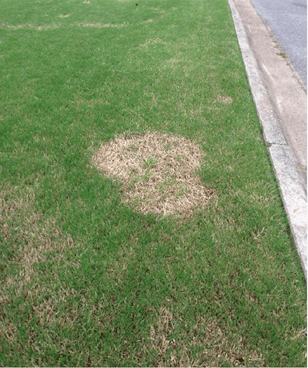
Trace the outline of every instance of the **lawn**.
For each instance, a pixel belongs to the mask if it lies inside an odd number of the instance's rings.
[[[248,84],[227,0],[0,0],[0,240],[1,244],[0,335],[0,365],[5,366],[286,366],[293,367],[306,366],[306,283],[295,248]],[[156,194],[131,202],[125,197],[140,178],[141,188],[156,186],[153,168],[158,169],[159,155],[147,158],[141,167],[145,173],[132,176],[128,184],[98,168],[93,159],[100,148],[119,141],[145,137],[170,137],[177,142],[189,142],[203,154],[194,178],[210,195],[204,205],[197,205],[186,215],[142,209],[151,198],[163,194],[177,179],[163,180]],[[175,195],[176,201],[184,198],[190,187],[186,185]],[[158,152],[167,157],[169,148]]]

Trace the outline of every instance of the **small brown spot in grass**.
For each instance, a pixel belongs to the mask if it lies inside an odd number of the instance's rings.
[[[153,38],[155,39],[151,39],[145,40],[147,41],[139,46],[142,47],[146,48],[151,45],[160,44],[167,44],[167,43],[159,38]]]
[[[233,100],[232,99],[230,96],[222,96],[220,95],[218,96],[216,101],[219,102],[221,102],[227,104],[231,104]]]
[[[184,217],[190,216],[196,207],[204,208],[215,195],[213,190],[205,188],[201,180],[195,173],[199,168],[204,154],[196,143],[188,139],[166,134],[148,133],[144,135],[138,135],[127,138],[123,135],[103,145],[93,156],[93,163],[106,177],[118,179],[123,183],[121,190],[123,194],[123,203],[133,204],[136,210],[146,214],[153,213],[166,215],[173,214],[178,214]]]
[[[251,366],[260,365],[264,366],[264,361],[262,356],[259,352],[249,349],[248,341],[240,336],[235,336],[223,330],[221,325],[214,320],[201,317],[196,317],[196,322],[189,338],[187,338],[187,331],[185,327],[185,321],[180,315],[173,313],[164,306],[161,307],[155,324],[150,326],[149,337],[150,345],[154,352],[154,356],[151,363],[155,366],[220,366],[226,362],[235,366],[247,365]],[[194,358],[190,351],[202,349],[198,356]]]
[[[149,9],[161,14],[164,14],[166,12],[164,10],[157,7],[150,7]]]
[[[153,19],[149,19],[143,22],[145,24],[153,23],[154,22]]]
[[[15,340],[16,332],[17,334],[17,329],[14,323],[9,320],[1,320],[0,318],[1,323],[0,324],[0,338],[5,339],[10,343],[11,343]]]
[[[85,23],[80,23],[79,25],[84,27],[97,28],[122,28],[127,26],[127,23],[117,24],[113,23],[109,23],[91,22],[83,22]]]
[[[307,336],[307,330],[306,328],[302,330],[301,330],[298,332],[297,333],[295,336],[291,337],[291,340],[299,339],[300,338],[305,338],[306,340]]]

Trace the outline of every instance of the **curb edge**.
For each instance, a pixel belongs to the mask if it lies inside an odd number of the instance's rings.
[[[263,129],[263,135],[270,157],[279,186],[280,192],[289,223],[294,242],[299,256],[306,280],[307,280],[307,253],[306,249],[307,239],[307,194],[300,180],[301,177],[297,167],[291,147],[287,143],[282,132],[280,125],[279,120],[275,114],[258,67],[258,63],[250,46],[245,29],[239,14],[234,4],[233,0],[228,0],[239,45],[242,53],[242,57],[258,116]]]

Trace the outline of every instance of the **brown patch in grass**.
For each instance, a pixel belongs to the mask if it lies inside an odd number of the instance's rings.
[[[128,24],[127,23],[117,24],[110,23],[90,22],[84,22],[80,23],[74,23],[66,25],[51,23],[53,24],[44,25],[24,24],[16,25],[2,24],[1,28],[3,29],[12,30],[29,29],[33,29],[39,31],[51,30],[59,28],[76,27],[98,28],[122,28],[128,26]],[[70,15],[61,15],[58,17],[62,18],[66,18]]]
[[[297,333],[295,336],[291,337],[291,340],[293,340],[303,337],[306,339],[307,337],[307,328],[306,328],[302,330],[301,330],[298,332]]]
[[[185,322],[182,317],[172,314],[166,307],[162,307],[159,312],[157,323],[150,326],[150,334],[149,338],[151,348],[155,351],[156,356],[151,363],[155,366],[220,366],[225,362],[231,363],[234,366],[248,365],[249,366],[264,365],[264,360],[261,354],[256,351],[249,349],[248,343],[244,338],[240,337],[227,336],[217,322],[213,320],[206,320],[202,317],[198,318],[191,334],[190,343],[187,343],[187,333],[184,328]],[[198,357],[194,358],[191,351],[201,347],[201,352]],[[179,334],[178,333],[182,328],[183,332]]]
[[[38,319],[39,324],[43,326],[49,326],[54,327],[58,325],[62,327],[66,327],[73,328],[78,317],[80,317],[81,312],[80,309],[82,305],[86,305],[87,302],[86,297],[82,296],[80,291],[78,292],[74,289],[66,289],[62,288],[56,292],[53,292],[51,296],[47,299],[43,300],[40,304],[33,304],[32,307]],[[66,308],[69,309],[69,313],[60,314],[60,307],[64,305],[68,307]],[[80,304],[73,303],[74,305],[70,304],[67,300],[72,300],[77,297],[80,298]],[[98,309],[98,305],[96,308]]]
[[[70,102],[78,107],[76,108],[79,108],[79,106],[85,105],[91,108],[97,105],[101,105],[103,104],[107,105],[111,103],[105,99],[99,98],[87,100],[87,99],[80,97],[82,98],[75,99],[77,100]]]
[[[146,48],[151,45],[160,44],[166,44],[168,43],[158,38],[153,38],[155,39],[151,39],[145,40],[147,41],[139,46],[142,47]]]
[[[39,25],[29,24],[24,24],[14,25],[4,24],[2,25],[2,29],[13,30],[28,29],[32,29],[40,31],[43,30],[48,30],[60,28],[62,26],[52,23],[54,24],[45,25],[37,26]]]
[[[63,251],[66,247],[75,245],[73,239],[69,236],[65,236],[55,224],[55,219],[51,218],[44,218],[43,215],[35,210],[35,196],[34,189],[21,189],[8,186],[5,190],[0,190],[0,226],[3,241],[10,245],[14,255],[10,262],[18,266],[19,272],[4,279],[2,285],[1,306],[11,303],[9,295],[31,297],[28,286],[36,272],[35,265],[40,262],[44,262],[50,251],[57,251],[57,263],[63,256]],[[34,291],[38,296],[43,290],[39,288]]]
[[[26,27],[23,25],[14,25],[2,24],[2,29],[16,30]]]
[[[166,134],[148,133],[144,135],[138,135],[127,138],[123,135],[103,145],[93,156],[93,164],[109,178],[116,178],[123,182],[122,191],[124,195],[123,203],[133,204],[136,210],[146,214],[153,213],[166,215],[173,214],[178,214],[184,217],[190,216],[196,207],[205,208],[211,198],[215,197],[215,192],[204,187],[202,181],[194,174],[199,168],[204,154],[196,143],[188,139]]]
[[[149,19],[145,21],[144,20],[143,24],[147,24],[155,22],[152,20],[154,19]]]
[[[10,320],[6,320],[2,317],[0,317],[0,338],[2,339],[6,339],[12,343],[14,341],[16,333],[17,333],[17,328],[15,324],[11,321]]]
[[[220,94],[217,98],[217,100],[215,101],[220,102],[227,104],[231,104],[233,100],[232,99],[230,96],[220,96]]]
[[[166,63],[170,64],[174,64],[182,62],[181,58],[180,58],[176,56],[171,58],[167,60],[166,59]]]
[[[164,10],[157,7],[149,7],[149,9],[159,13],[162,14],[166,13],[165,12]]]
[[[83,27],[98,28],[122,28],[127,26],[128,25],[127,23],[117,24],[111,23],[89,22],[85,22],[83,23],[79,23],[78,25]]]
[[[150,334],[151,346],[161,358],[164,356],[169,346],[172,345],[173,340],[168,340],[168,336],[173,329],[172,326],[173,316],[170,312],[165,306],[160,309],[160,314],[158,319],[156,328],[151,324],[150,330]]]
[[[54,299],[59,296],[59,294],[37,306],[34,301],[46,292],[46,287],[38,282],[36,287],[32,289],[29,285],[36,277],[36,264],[45,261],[51,251],[55,251],[56,255],[55,262],[60,262],[63,257],[63,250],[67,247],[74,246],[74,240],[69,236],[65,236],[57,226],[53,218],[46,218],[40,213],[35,210],[35,192],[33,188],[21,189],[17,187],[12,187],[8,185],[4,190],[0,190],[0,229],[3,241],[10,246],[13,255],[8,264],[13,264],[19,270],[11,275],[5,273],[1,283],[0,310],[0,339],[6,340],[11,346],[15,346],[18,329],[13,319],[8,315],[7,311],[13,299],[23,297],[23,303],[20,308],[31,305],[34,311],[37,315],[40,323],[54,324],[56,320],[58,312],[57,306],[60,302],[56,303]],[[54,286],[50,285],[51,290]]]

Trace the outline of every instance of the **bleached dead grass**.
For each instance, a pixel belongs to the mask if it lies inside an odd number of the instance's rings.
[[[178,214],[184,217],[190,216],[196,207],[205,208],[211,198],[215,197],[215,191],[205,188],[202,182],[195,172],[199,169],[204,154],[196,143],[186,138],[172,135],[156,133],[147,133],[143,135],[137,135],[129,137],[122,135],[114,140],[102,145],[93,157],[93,164],[109,178],[116,178],[123,182],[122,190],[123,194],[123,203],[132,204],[136,210],[146,214],[153,213],[166,215],[173,214]]]

